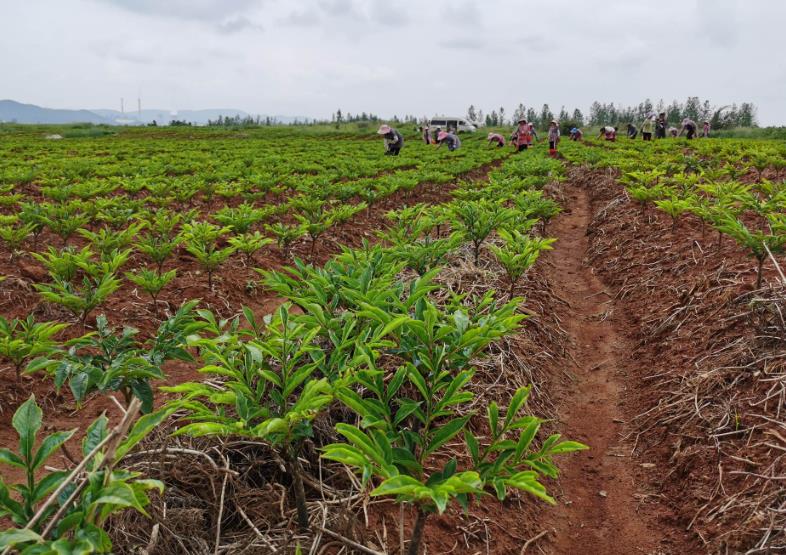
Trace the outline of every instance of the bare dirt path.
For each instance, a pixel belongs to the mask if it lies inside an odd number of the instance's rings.
[[[622,442],[627,411],[622,406],[626,393],[626,377],[621,369],[626,361],[626,340],[617,333],[609,315],[612,301],[608,291],[583,260],[588,246],[586,231],[591,218],[591,208],[586,191],[569,183],[564,186],[566,212],[555,221],[548,235],[560,238],[549,258],[554,267],[552,278],[555,292],[570,304],[571,317],[562,324],[573,340],[572,355],[576,362],[573,369],[576,379],[562,404],[560,430],[568,438],[589,444],[591,450],[569,458],[564,467],[559,481],[558,506],[547,516],[546,529],[552,531],[550,545],[542,545],[545,550],[556,554],[620,555],[673,553],[662,542],[666,536],[654,513],[657,508],[642,503],[645,485],[636,479],[642,462],[629,458],[630,446]]]

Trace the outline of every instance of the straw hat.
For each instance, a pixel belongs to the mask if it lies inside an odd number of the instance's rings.
[[[382,135],[388,134],[392,131],[391,127],[387,125],[381,125],[377,132],[377,134]]]

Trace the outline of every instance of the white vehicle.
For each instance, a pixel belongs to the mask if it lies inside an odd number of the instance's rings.
[[[475,132],[477,129],[476,125],[464,118],[444,116],[434,116],[429,123],[430,130],[433,130],[438,127],[442,130],[445,131],[451,130],[459,132]]]

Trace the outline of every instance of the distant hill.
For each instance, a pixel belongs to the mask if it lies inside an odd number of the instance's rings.
[[[185,110],[146,109],[139,112],[135,111],[123,113],[116,110],[97,109],[92,112],[117,124],[148,124],[154,120],[159,124],[165,124],[174,119],[187,121],[199,125],[207,124],[209,120],[216,120],[219,116],[230,117],[239,116],[243,118],[249,115],[246,111],[234,109],[219,109]]]
[[[111,121],[91,111],[87,110],[49,109],[30,104],[25,104],[10,100],[0,100],[0,122],[12,122],[30,124],[57,124],[78,123],[111,124]]]
[[[244,118],[252,115],[244,111],[230,108],[224,109],[181,110],[145,109],[140,112],[132,111],[123,113],[117,110],[104,109],[86,110],[51,109],[10,100],[0,100],[0,122],[12,122],[26,124],[55,124],[86,123],[116,125],[145,125],[155,121],[160,125],[166,125],[173,119],[190,122],[196,125],[205,125],[210,120],[217,120],[219,116]],[[308,118],[285,116],[269,116],[275,122],[287,124],[296,121],[302,122]],[[263,120],[268,116],[259,115]]]

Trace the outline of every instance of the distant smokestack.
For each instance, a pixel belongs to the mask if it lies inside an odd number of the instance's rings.
[[[142,98],[138,97],[138,114],[141,118],[141,99]]]
[[[121,105],[121,113],[124,114],[124,99],[121,97],[120,101]]]

